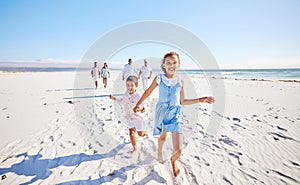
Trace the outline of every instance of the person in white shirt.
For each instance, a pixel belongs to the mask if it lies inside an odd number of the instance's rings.
[[[122,79],[124,80],[128,78],[128,77],[132,75],[136,76],[135,71],[133,64],[133,62],[131,58],[128,59],[128,64],[125,64],[124,67],[122,71]]]
[[[91,75],[95,82],[95,87],[97,90],[98,86],[98,81],[100,77],[100,70],[98,66],[97,62],[94,62],[94,66],[91,71]]]
[[[140,79],[141,76],[142,79],[142,83],[144,92],[149,86],[148,83],[148,79],[150,79],[152,74],[152,69],[148,64],[147,60],[145,58],[144,62],[144,66],[141,67],[140,70],[138,78]]]
[[[110,95],[110,99],[118,101],[118,102],[124,106],[127,123],[129,130],[129,134],[131,143],[133,147],[133,149],[131,153],[134,153],[137,149],[136,139],[135,135],[136,131],[140,137],[144,137],[146,135],[144,122],[144,117],[143,113],[144,111],[144,107],[140,105],[138,110],[141,112],[133,112],[133,108],[139,100],[140,99],[140,95],[137,91],[138,83],[138,78],[135,76],[129,76],[126,80],[126,84],[127,92],[121,97],[115,97],[112,95]]]

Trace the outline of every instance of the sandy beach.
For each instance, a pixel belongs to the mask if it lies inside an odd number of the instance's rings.
[[[161,164],[156,161],[156,155],[157,139],[152,136],[153,115],[157,91],[152,95],[146,105],[146,114],[148,129],[146,138],[138,138],[137,143],[140,149],[135,156],[128,156],[127,152],[131,149],[126,123],[122,117],[123,111],[118,104],[107,98],[110,93],[118,94],[125,92],[125,87],[119,84],[120,71],[113,71],[108,83],[108,88],[104,89],[101,83],[100,88],[95,91],[92,79],[88,82],[89,86],[74,86],[75,72],[40,72],[0,73],[0,180],[0,184],[133,184],[205,184],[209,185],[234,184],[300,184],[300,83],[271,80],[267,81],[224,79],[225,91],[225,112],[216,112],[212,110],[212,105],[200,104],[190,107],[186,107],[186,118],[185,147],[179,161],[179,166],[181,173],[175,180],[173,176],[169,159],[171,152],[171,139],[169,135],[164,154],[165,163]],[[204,148],[201,143],[209,121],[214,116],[220,117],[223,121],[215,139]],[[194,76],[188,76],[195,87],[196,96],[209,96],[211,89],[206,79]],[[197,120],[189,119],[191,114],[197,115]],[[78,107],[83,109],[78,111]]]

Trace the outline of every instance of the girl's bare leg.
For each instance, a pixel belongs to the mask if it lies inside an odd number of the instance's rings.
[[[104,89],[105,88],[107,87],[107,78],[103,78]]]
[[[180,156],[182,152],[182,146],[183,138],[181,133],[172,132],[172,138],[173,148],[174,152],[171,158],[171,161],[173,173],[175,177],[179,175],[180,171],[176,163],[176,161]]]
[[[158,140],[158,161],[161,163],[163,163],[163,154],[162,156],[163,152],[162,154],[163,145],[165,141],[167,136],[167,132],[163,132],[160,136]]]
[[[133,151],[130,153],[134,153],[135,152],[137,148],[136,144],[135,131],[136,131],[135,128],[130,128],[129,131],[130,140],[133,147]]]

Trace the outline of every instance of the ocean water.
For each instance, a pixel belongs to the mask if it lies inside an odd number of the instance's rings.
[[[291,68],[287,69],[234,69],[212,70],[181,70],[177,72],[179,73],[186,74],[194,76],[207,77],[222,77],[226,78],[249,79],[264,79],[268,80],[268,79],[291,80],[300,80],[300,68]],[[17,72],[56,72],[86,70],[88,74],[90,69],[79,69],[75,67],[0,67],[0,71]],[[160,70],[154,70],[154,74],[160,73]],[[122,71],[119,69],[115,69],[117,71]]]
[[[214,70],[186,70],[181,72],[192,75],[207,76],[211,77],[215,76],[219,76],[228,78],[247,79],[264,79],[269,80],[273,79],[290,80],[300,80],[300,68],[292,68],[288,69],[234,69]]]

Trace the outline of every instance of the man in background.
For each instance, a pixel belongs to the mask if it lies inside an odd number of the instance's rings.
[[[98,82],[100,78],[100,70],[98,66],[97,62],[94,62],[94,66],[91,71],[91,75],[95,82],[95,89],[99,88],[98,87]]]
[[[133,62],[131,58],[128,59],[128,64],[125,64],[123,69],[122,72],[122,76],[123,74],[122,78],[123,80],[127,79],[127,77],[132,75],[137,76],[135,73],[135,68],[134,70]]]
[[[148,81],[149,78],[150,80],[152,73],[152,69],[148,64],[148,62],[145,58],[144,63],[144,64],[140,69],[138,78],[140,78],[138,79],[142,78],[142,83],[144,92],[149,86]]]

